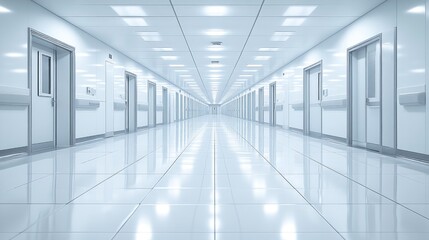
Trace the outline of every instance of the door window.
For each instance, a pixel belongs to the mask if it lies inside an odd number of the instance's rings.
[[[52,88],[53,90],[52,83],[53,77],[52,56],[42,53],[39,52],[38,71],[38,95],[44,97],[52,97]]]

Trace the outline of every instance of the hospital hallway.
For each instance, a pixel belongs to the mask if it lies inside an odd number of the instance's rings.
[[[429,169],[425,163],[391,157],[362,149],[349,147],[333,140],[312,138],[295,132],[250,121],[216,115],[210,115],[126,134],[85,142],[72,147],[31,155],[0,163],[0,239],[91,239],[176,239],[220,240],[255,239],[425,239],[429,239],[429,205],[427,201]]]

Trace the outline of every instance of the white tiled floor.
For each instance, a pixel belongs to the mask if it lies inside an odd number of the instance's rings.
[[[348,147],[341,143],[305,137],[300,134],[251,122],[231,118],[207,116],[135,133],[83,144],[72,148],[39,154],[19,159],[0,162],[0,239],[116,239],[170,239],[226,240],[279,239],[429,239],[429,165],[403,159],[398,159]]]

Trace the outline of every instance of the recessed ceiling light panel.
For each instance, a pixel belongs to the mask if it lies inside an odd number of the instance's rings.
[[[117,5],[119,6],[111,6],[112,9],[120,16],[146,16],[146,14],[142,7],[140,6],[121,6]]]
[[[259,52],[260,51],[270,52],[279,51],[279,48],[259,48]]]
[[[299,26],[303,25],[306,20],[306,18],[302,17],[289,17],[285,19],[282,25],[283,26]]]
[[[0,5],[0,13],[9,13],[12,12],[8,9]]]
[[[204,7],[203,11],[206,16],[224,16],[228,14],[229,12],[229,8],[225,6],[207,6],[205,7]]]
[[[122,18],[125,23],[130,26],[148,26],[148,25],[144,19],[145,18],[137,17],[124,17]]]
[[[291,6],[287,8],[283,15],[284,16],[310,16],[317,8],[317,6],[311,5],[303,5],[301,6],[297,5],[295,6]]]

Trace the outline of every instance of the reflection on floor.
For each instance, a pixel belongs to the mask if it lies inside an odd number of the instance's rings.
[[[314,139],[280,129],[232,118],[207,116],[81,145],[75,147],[31,156],[16,160],[0,163],[0,239],[166,239],[170,240],[207,239],[250,240],[257,239],[429,239],[429,166],[403,159],[397,159],[358,149],[354,149],[333,141]]]

